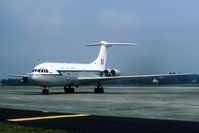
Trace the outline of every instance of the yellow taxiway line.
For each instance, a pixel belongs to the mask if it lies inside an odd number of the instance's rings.
[[[6,120],[8,121],[15,122],[28,121],[41,120],[48,119],[63,118],[71,118],[78,117],[82,117],[91,116],[88,114],[76,114],[72,115],[63,115],[49,116],[38,117],[24,118],[9,119]]]

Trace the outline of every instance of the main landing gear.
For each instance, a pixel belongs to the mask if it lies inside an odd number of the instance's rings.
[[[44,95],[48,95],[49,93],[48,87],[44,87],[43,91],[42,89],[42,94]]]
[[[76,92],[75,91],[75,89],[73,87],[69,86],[64,86],[64,90],[65,94],[72,93]]]
[[[101,84],[99,83],[101,82],[97,82],[97,88],[94,88],[94,93],[99,94],[104,93],[104,90]],[[75,92],[75,88],[74,88],[70,86],[64,86],[64,90],[65,94],[75,93],[73,92]],[[42,94],[44,95],[48,95],[49,94],[49,90],[48,87],[44,87],[43,91],[42,89]]]
[[[94,88],[94,93],[99,93],[97,94],[101,93],[104,93],[104,90],[101,85],[100,82],[97,82],[97,88]]]

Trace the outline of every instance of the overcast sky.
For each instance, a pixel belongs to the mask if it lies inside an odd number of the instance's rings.
[[[68,62],[89,63],[97,57],[99,51],[99,47],[85,47],[89,43],[98,42],[102,40],[114,42],[132,42],[140,44],[138,47],[111,47],[108,52],[107,68],[119,68],[123,74],[151,74],[175,72],[184,72],[199,73],[199,13],[199,0],[109,0],[45,0],[0,0],[0,75],[4,75],[9,73],[22,74],[29,72],[40,62]]]

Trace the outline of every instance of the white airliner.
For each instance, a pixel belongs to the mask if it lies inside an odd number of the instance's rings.
[[[49,62],[40,64],[35,67],[32,71],[33,72],[26,75],[19,75],[9,74],[9,76],[14,76],[23,77],[21,82],[27,82],[29,79],[32,80],[35,85],[41,86],[43,87],[42,94],[45,94],[44,95],[49,93],[49,87],[58,86],[64,86],[64,89],[65,93],[74,93],[74,87],[78,87],[80,85],[88,85],[95,84],[97,88],[94,88],[94,93],[103,93],[104,91],[103,86],[102,88],[101,82],[106,80],[125,79],[136,79],[150,77],[154,78],[154,79],[159,77],[162,78],[169,76],[173,76],[173,74],[171,74],[146,75],[124,76],[120,76],[120,71],[117,69],[107,69],[106,66],[107,53],[107,49],[112,46],[135,46],[138,44],[130,43],[109,43],[104,41],[100,41],[102,42],[89,44],[88,46],[101,46],[101,48],[98,56],[94,61],[89,64],[67,63],[53,63]],[[177,75],[189,75],[189,73],[184,73],[182,74],[174,74]]]

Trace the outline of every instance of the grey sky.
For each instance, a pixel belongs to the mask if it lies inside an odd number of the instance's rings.
[[[139,43],[140,47],[113,47],[109,49],[107,66],[110,68],[117,68],[126,74],[150,74],[176,72],[186,72],[199,73],[199,64],[198,60],[199,54],[199,1],[195,0],[127,0],[123,1],[109,0],[102,0],[98,1],[88,0],[81,1],[75,0],[0,0],[0,74],[14,73],[23,74],[31,71],[33,67],[39,63],[38,58],[43,62],[73,62],[88,63],[95,59],[99,51],[99,47],[86,47],[86,44],[103,40],[117,42],[132,42]]]

